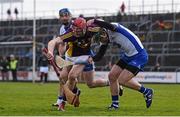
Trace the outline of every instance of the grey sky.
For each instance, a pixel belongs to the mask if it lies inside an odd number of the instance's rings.
[[[145,12],[146,11],[155,11],[157,10],[157,5],[156,7],[157,0],[41,0],[36,0],[36,4],[37,16],[43,16],[56,17],[59,9],[66,7],[70,9],[73,13],[73,14],[77,15],[81,13],[86,14],[112,13],[116,13],[119,9],[119,8],[123,1],[125,1],[124,2],[126,6],[126,11],[127,13],[129,9],[129,7],[131,12],[142,12],[142,7],[143,2],[146,7],[144,7]],[[21,13],[23,7],[23,16],[26,17],[32,17],[33,15],[33,0],[24,0],[24,3],[22,4],[18,3],[12,4],[3,4],[3,16],[5,19],[6,15],[6,10],[11,7],[12,11],[15,7],[18,7]],[[171,11],[172,7],[171,3],[174,1],[175,5],[174,4],[174,9],[179,12],[180,6],[180,0],[159,0],[159,4],[163,4],[164,5],[160,5],[158,8],[161,11]],[[129,5],[129,1],[130,1],[130,8]],[[2,8],[2,3],[1,6]]]

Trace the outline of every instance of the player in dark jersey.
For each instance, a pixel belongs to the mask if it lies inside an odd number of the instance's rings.
[[[90,47],[91,45],[91,40],[94,34],[97,34],[100,30],[100,28],[91,26],[90,27],[86,27],[86,23],[85,19],[81,18],[76,18],[78,19],[75,19],[71,27],[72,28],[69,28],[65,34],[61,35],[55,39],[50,41],[48,44],[49,55],[50,57],[49,59],[53,58],[53,53],[55,45],[60,43],[65,42],[68,44],[68,50],[67,50],[65,55],[65,59],[70,61],[72,62],[76,62],[84,60],[85,62],[90,57],[88,56],[92,56]],[[84,72],[84,74],[83,74],[87,84],[90,88],[109,85],[109,81],[102,79],[95,80],[93,79],[94,73],[93,63],[88,63],[86,62],[82,63],[81,61],[81,64],[77,64],[72,66],[70,66],[63,68],[62,72],[60,74],[62,75],[59,77],[63,78],[68,77],[68,81],[67,84],[72,91],[77,82],[76,79],[80,74],[80,73]],[[101,45],[100,50],[105,49],[107,48],[108,42]],[[101,59],[102,58],[99,54],[94,57],[94,61],[97,61]],[[106,35],[105,38],[109,38],[108,37],[106,34],[105,30],[103,30],[104,34]]]

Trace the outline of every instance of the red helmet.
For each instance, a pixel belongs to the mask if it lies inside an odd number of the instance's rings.
[[[86,31],[86,20],[83,18],[78,17],[80,18],[76,18],[72,24],[72,28],[74,35],[74,36],[79,37],[81,37],[85,35]]]
[[[79,28],[84,29],[86,28],[86,20],[84,18],[78,17],[80,18],[76,18],[73,23],[73,25]]]

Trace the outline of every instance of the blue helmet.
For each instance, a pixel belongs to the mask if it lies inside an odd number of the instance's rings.
[[[59,10],[59,15],[63,15],[66,14],[67,15],[71,15],[71,13],[69,9],[68,8],[64,8]]]

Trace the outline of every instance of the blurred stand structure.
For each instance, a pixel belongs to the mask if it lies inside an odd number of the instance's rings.
[[[109,8],[86,8],[72,9],[70,8],[72,12],[74,15],[73,17],[78,17],[80,13],[81,14],[84,14],[84,17],[92,17],[96,15],[101,16],[109,16],[116,15],[118,10],[120,10],[122,14],[126,13],[127,15],[136,14],[156,14],[160,13],[161,14],[168,13],[172,13],[176,12],[176,13],[180,11],[180,1],[178,0],[168,0],[164,2],[160,2],[164,0],[155,0],[151,1],[147,0],[141,0],[137,1],[131,0],[125,0],[119,5],[119,9],[117,6],[117,10],[113,10]],[[31,8],[30,10],[24,9],[24,0],[0,0],[1,6],[1,20],[6,20],[6,12],[3,12],[7,10],[7,8],[5,7],[10,6],[10,7],[11,10],[17,7],[19,11],[22,11],[19,14],[19,18],[22,20],[29,19],[33,19],[34,14]],[[37,19],[49,19],[58,18],[57,13],[59,11],[53,10],[47,10],[41,11],[43,10],[38,10],[37,12],[36,10],[36,15]],[[42,3],[44,2],[43,0]]]
[[[110,22],[118,22],[124,25],[137,34],[143,43],[149,54],[149,64],[145,67],[145,71],[151,71],[154,67],[154,66],[158,61],[161,66],[161,71],[176,71],[180,66],[180,61],[179,63],[180,55],[180,13],[175,11],[176,12],[169,12],[165,10],[162,12],[156,9],[154,13],[152,10],[136,13],[128,12],[129,8],[128,4],[126,4],[127,8],[128,8],[126,14],[120,18],[117,15],[118,9],[115,14],[110,14],[106,15],[107,12],[104,9],[104,14],[99,15],[99,14],[91,16],[83,12],[83,16],[87,19],[93,18],[96,16]],[[33,19],[21,19],[16,20],[8,21],[1,21],[0,24],[0,56],[8,56],[12,54],[16,55],[19,61],[18,69],[21,71],[32,71],[32,57],[33,25]],[[58,35],[59,23],[58,18],[52,17],[48,19],[37,18],[36,23],[36,63],[38,62],[41,52],[41,48],[45,45],[47,45],[48,41],[57,35]],[[120,45],[113,44],[115,46],[110,46],[107,51],[103,61],[97,62],[96,65],[96,70],[105,70],[104,66],[110,64],[109,61],[115,62],[119,56],[119,54],[116,48],[120,48]],[[94,43],[93,46],[95,52],[99,48],[98,44]],[[173,5],[175,9],[175,7],[178,3]],[[133,6],[129,7],[132,9]],[[159,9],[161,5],[159,4]],[[79,12],[78,17],[80,13]]]

